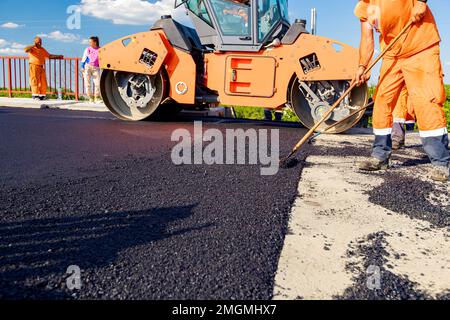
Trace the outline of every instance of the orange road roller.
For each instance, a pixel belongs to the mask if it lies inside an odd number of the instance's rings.
[[[101,81],[101,92],[105,103],[111,112],[120,119],[134,121],[156,118],[190,108],[224,106],[245,106],[281,110],[287,106],[295,112],[303,125],[309,128],[313,127],[346,90],[357,68],[358,52],[355,48],[335,40],[310,34],[306,29],[306,21],[297,19],[292,25],[289,21],[287,0],[177,0],[174,7],[185,6],[195,28],[188,27],[177,22],[170,16],[164,16],[148,31],[125,37],[100,48],[100,64],[103,71]],[[347,117],[366,104],[368,99],[368,86],[362,86],[355,89],[329,117],[319,131]],[[363,111],[333,129],[332,133],[344,132],[354,126],[365,115]]]

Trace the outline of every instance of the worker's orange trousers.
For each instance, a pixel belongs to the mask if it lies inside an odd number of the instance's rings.
[[[392,141],[393,113],[402,92],[406,86],[408,103],[410,110],[414,110],[425,150],[433,164],[444,166],[448,165],[450,160],[447,126],[443,105],[446,99],[443,81],[443,72],[440,57],[440,48],[437,44],[410,57],[404,58],[384,58],[382,66],[377,91],[373,116],[373,123],[375,138],[373,157],[383,161],[389,159],[392,151]]]
[[[404,144],[406,139],[406,131],[405,124],[415,124],[415,117],[411,109],[413,108],[408,103],[408,91],[404,85],[397,101],[396,106],[393,112],[393,120],[394,122],[392,130],[392,142],[398,145]]]
[[[393,112],[393,119],[394,123],[407,124],[414,124],[415,122],[415,116],[411,106],[408,102],[408,92],[406,88],[406,86],[405,85],[402,89],[397,102],[395,108]]]
[[[445,113],[442,107],[446,99],[445,91],[443,81],[443,72],[440,57],[440,51],[439,44],[432,47],[410,57],[401,59],[384,58],[381,70],[379,86],[377,92],[373,117],[373,126],[375,130],[375,134],[389,132],[393,124],[393,113],[403,88],[406,87],[408,94],[409,103],[416,114],[418,124],[420,131],[426,135],[433,134],[433,132],[443,134],[446,123]]]
[[[46,75],[44,67],[39,65],[30,64],[29,66],[29,70],[30,84],[33,96],[44,96],[46,95],[47,87]]]

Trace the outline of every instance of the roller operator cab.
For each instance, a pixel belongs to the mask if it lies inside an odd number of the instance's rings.
[[[103,70],[101,84],[101,90],[104,101],[113,114],[121,119],[134,121],[159,117],[164,114],[177,112],[183,108],[209,107],[218,105],[260,107],[279,110],[287,106],[291,107],[305,126],[311,128],[346,90],[353,75],[357,70],[358,53],[356,49],[336,40],[309,34],[305,28],[306,22],[302,20],[289,23],[287,0],[177,0],[174,7],[185,6],[195,28],[184,26],[168,16],[164,16],[148,31],[128,36],[104,46],[100,51],[100,63]],[[368,95],[367,85],[355,89],[330,116],[321,129],[347,117],[367,103]],[[365,113],[361,112],[333,129],[335,133],[346,131],[357,123]]]

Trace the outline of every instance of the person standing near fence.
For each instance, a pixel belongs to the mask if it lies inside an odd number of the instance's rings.
[[[38,100],[45,100],[47,92],[47,84],[45,68],[45,63],[46,59],[62,59],[65,57],[61,55],[57,55],[49,54],[42,46],[42,40],[39,36],[34,39],[34,44],[26,47],[25,51],[29,56],[29,78],[32,94],[33,99]]]
[[[90,102],[101,102],[100,93],[100,81],[101,71],[99,65],[99,56],[100,42],[98,37],[92,37],[88,40],[90,45],[85,51],[82,60],[82,72],[84,77],[85,85]],[[92,89],[92,81],[94,85],[94,89]]]

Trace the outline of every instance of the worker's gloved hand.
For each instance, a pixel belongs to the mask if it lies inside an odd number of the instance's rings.
[[[366,68],[362,66],[359,66],[358,70],[353,79],[352,80],[351,85],[357,84],[355,85],[358,86],[358,87],[367,82],[367,77],[365,74]]]
[[[421,21],[424,17],[426,13],[427,8],[427,4],[423,2],[419,1],[415,1],[415,3],[414,7],[412,11],[412,16],[411,20],[415,23],[417,23]]]

